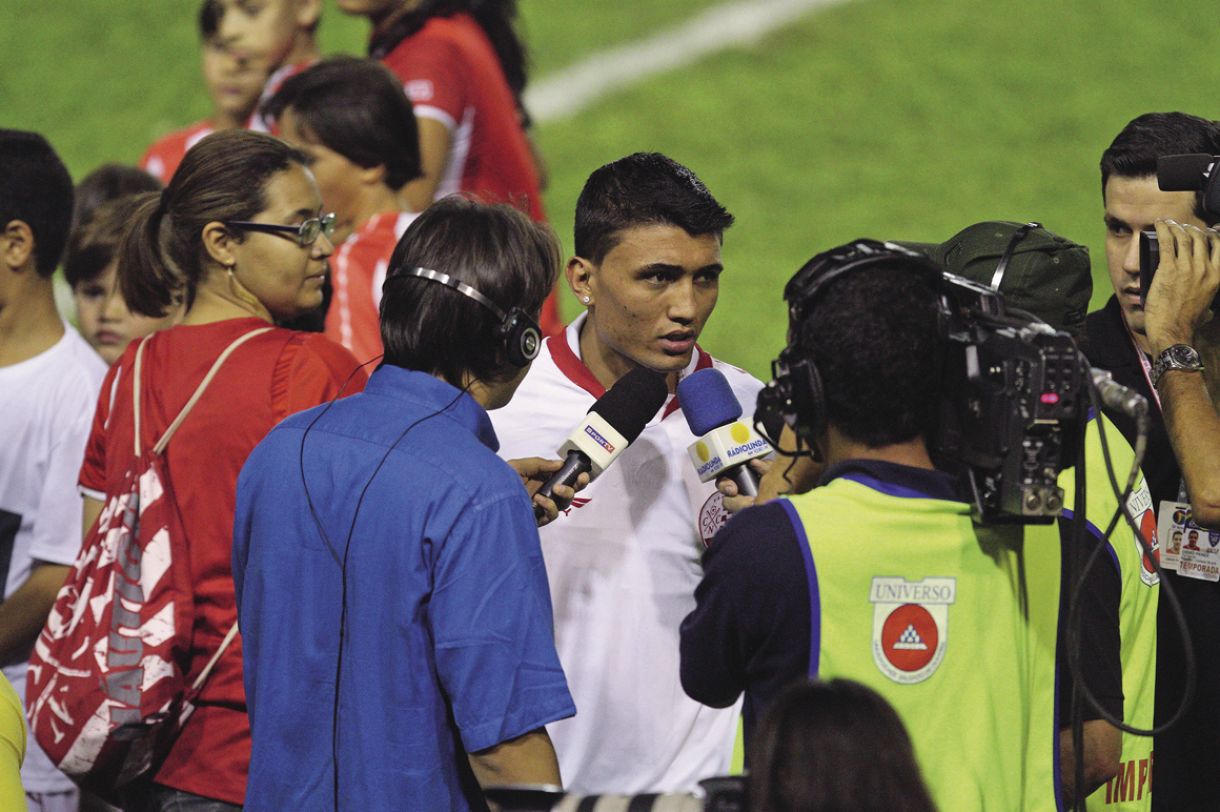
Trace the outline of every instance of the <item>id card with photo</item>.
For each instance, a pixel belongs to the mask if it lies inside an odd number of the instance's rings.
[[[1189,503],[1165,501],[1161,503],[1158,535],[1162,540],[1161,566],[1177,570],[1180,576],[1215,582],[1220,580],[1220,533],[1199,527],[1193,519]]]

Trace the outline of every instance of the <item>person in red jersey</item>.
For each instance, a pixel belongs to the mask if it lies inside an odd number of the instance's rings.
[[[333,294],[326,316],[324,333],[353,352],[360,362],[382,355],[379,308],[388,261],[400,237],[414,218],[401,192],[406,184],[420,175],[416,121],[409,103],[395,77],[378,62],[347,57],[328,59],[285,81],[281,89],[262,110],[268,121],[276,125],[284,138],[308,156],[326,207],[336,213],[336,251],[331,260]]]
[[[213,132],[242,127],[266,130],[254,114],[259,101],[274,92],[285,76],[301,70],[319,58],[315,35],[321,11],[321,0],[204,0],[199,19],[202,42],[202,72],[212,104],[212,112],[209,117],[163,137],[150,146],[140,161],[141,168],[167,184],[188,149]]]
[[[526,83],[525,50],[513,27],[516,3],[473,0],[337,0],[342,12],[367,17],[373,24],[369,55],[382,61],[398,77],[413,105],[418,124],[422,176],[406,186],[407,201],[420,211],[433,200],[457,192],[470,193],[488,202],[508,202],[526,211],[536,220],[544,219],[540,171],[526,131],[529,119],[520,99]],[[554,294],[544,304],[540,325],[547,334],[557,334],[563,328]]]
[[[242,126],[256,105],[266,77],[252,64],[229,51],[219,31],[221,5],[219,0],[205,0],[200,10],[199,23],[201,36],[202,74],[212,106],[212,112],[208,117],[159,138],[146,151],[139,162],[139,167],[164,183],[168,183],[186,152],[202,139],[213,132]]]
[[[241,130],[230,130],[208,136],[188,153],[165,191],[146,194],[119,249],[120,286],[126,303],[135,312],[157,317],[182,302],[186,310],[181,323],[142,340],[140,432],[146,445],[163,434],[222,351],[240,337],[260,331],[233,352],[168,445],[164,458],[173,481],[170,490],[183,527],[192,582],[195,614],[190,659],[183,667],[189,682],[200,673],[236,620],[231,551],[236,481],[247,455],[275,424],[291,414],[363,388],[365,377],[352,355],[322,335],[301,333],[273,326],[319,306],[332,243],[333,216],[323,214],[322,200],[305,156],[272,136]],[[244,800],[251,742],[242,679],[241,639],[226,648],[200,695],[196,708],[155,773],[148,797],[132,801],[130,808],[150,810],[201,808],[199,798],[211,800],[208,810],[238,809]],[[133,342],[104,380],[80,476],[87,526],[97,519],[106,494],[120,487],[132,459],[133,429],[131,370],[141,342]]]

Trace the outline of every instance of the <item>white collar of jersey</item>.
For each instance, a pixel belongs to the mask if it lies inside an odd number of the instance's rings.
[[[580,348],[580,335],[587,319],[587,312],[582,312],[566,327],[563,338],[574,357],[584,363]],[[679,381],[699,368],[701,358],[705,353],[697,345],[689,363],[679,374]],[[661,409],[657,414],[647,425],[654,425],[672,412],[671,406],[675,397],[675,393],[670,393]]]
[[[588,316],[587,312],[581,312],[565,329],[564,338],[574,355],[583,362],[580,347],[580,335]],[[697,346],[686,368],[682,370],[679,376],[679,380],[694,372],[698,367],[701,351]]]

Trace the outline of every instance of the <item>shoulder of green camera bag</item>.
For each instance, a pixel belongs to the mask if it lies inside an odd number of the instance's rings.
[[[1040,226],[1008,221],[984,221],[965,228],[941,244],[900,243],[928,256],[950,273],[990,286],[995,283],[996,272],[1001,260],[1020,231],[1025,231],[1015,243],[998,285],[1008,307],[1026,311],[1045,321],[1055,328],[1077,335],[1081,333],[1092,292],[1091,267],[1087,248]]]

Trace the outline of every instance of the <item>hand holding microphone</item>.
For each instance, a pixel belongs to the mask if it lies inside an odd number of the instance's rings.
[[[750,461],[772,454],[772,448],[751,426],[740,420],[742,409],[723,373],[715,369],[704,369],[687,376],[678,384],[678,396],[691,431],[699,439],[687,449],[702,483],[723,477],[733,480],[739,494],[750,497],[758,496],[759,473],[750,466]]]
[[[647,423],[663,405],[668,392],[664,376],[640,366],[627,373],[593,404],[588,413],[557,452],[563,461],[561,466],[537,492],[545,498],[552,499],[559,510],[566,509],[572,500],[554,492],[556,486],[575,486],[582,474],[587,474],[590,482],[602,473],[642,431]],[[541,520],[547,512],[539,505],[535,505],[535,515]]]
[[[589,477],[587,473],[580,475],[573,485],[553,484],[554,491],[552,496],[539,495],[542,486],[563,466],[564,460],[538,457],[508,459],[507,462],[520,476],[533,504],[538,527],[544,526],[557,518],[560,509],[556,501],[571,502],[576,494],[589,484]]]

